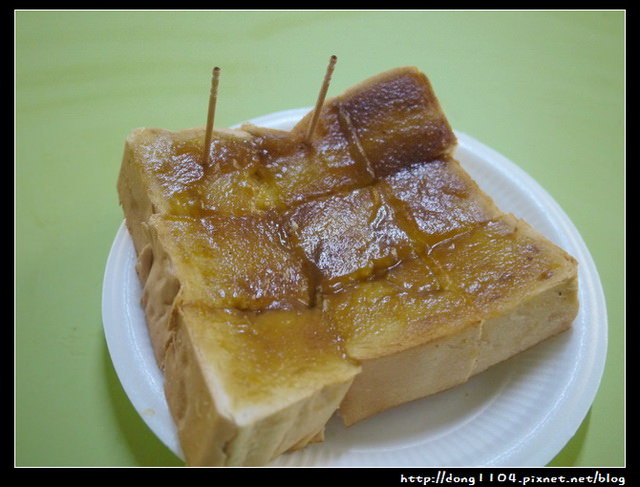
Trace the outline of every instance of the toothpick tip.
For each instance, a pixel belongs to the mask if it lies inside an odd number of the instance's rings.
[[[209,150],[211,142],[215,113],[215,108],[217,100],[217,94],[219,78],[220,68],[216,65],[212,71],[212,76],[208,110],[207,123],[205,130],[205,141],[203,150],[204,154],[204,163],[207,164],[209,159]]]
[[[306,142],[310,142],[312,138],[320,113],[323,104],[337,59],[337,55],[332,55],[326,70],[325,76],[323,82],[316,104],[311,121],[309,124],[305,139]]]

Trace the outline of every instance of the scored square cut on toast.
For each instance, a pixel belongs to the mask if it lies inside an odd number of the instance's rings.
[[[166,395],[187,465],[261,465],[282,453],[323,439],[324,424],[337,411],[348,426],[386,409],[459,385],[475,374],[569,328],[577,312],[577,262],[515,215],[504,214],[454,159],[456,138],[425,75],[413,67],[400,67],[375,76],[324,102],[313,139],[305,139],[311,113],[288,132],[245,124],[239,129],[214,129],[207,163],[203,163],[204,128],[180,130],[137,129],[128,137],[117,188],[138,259],[137,269],[143,288],[142,301],[155,357],[164,373]]]

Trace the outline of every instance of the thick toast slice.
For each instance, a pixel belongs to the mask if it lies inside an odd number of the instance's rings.
[[[245,125],[239,130],[214,130],[209,164],[202,163],[203,128],[182,130],[138,129],[127,140],[117,189],[138,257],[138,273],[144,288],[143,303],[156,359],[164,372],[167,401],[176,422],[187,465],[260,465],[282,453],[322,439],[325,422],[337,411],[349,425],[383,410],[460,384],[475,374],[568,328],[577,313],[577,262],[517,217],[503,213],[453,158],[456,140],[426,77],[415,68],[398,68],[370,78],[325,103],[312,141],[302,139],[312,114],[303,118],[290,132]]]

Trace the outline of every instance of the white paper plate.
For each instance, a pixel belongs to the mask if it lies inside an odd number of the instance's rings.
[[[336,417],[328,423],[324,442],[279,457],[271,463],[275,466],[406,466],[425,467],[464,466],[545,466],[572,437],[588,412],[600,384],[607,349],[607,319],[604,297],[597,271],[586,245],[570,220],[553,199],[530,177],[508,159],[465,134],[458,132],[457,159],[501,209],[523,218],[579,261],[580,311],[572,329],[480,374],[457,388],[392,409],[346,429]],[[149,427],[177,456],[182,457],[175,429],[163,393],[163,378],[155,362],[146,329],[144,315],[139,303],[141,290],[134,268],[136,257],[128,232],[122,224],[117,233],[107,262],[103,290],[103,321],[107,344],[117,374],[133,405]],[[310,109],[304,108],[271,114],[251,121],[257,125],[287,130]]]

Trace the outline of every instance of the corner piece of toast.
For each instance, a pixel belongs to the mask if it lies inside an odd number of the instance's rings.
[[[412,66],[379,74],[324,102],[313,140],[304,140],[310,114],[288,132],[245,124],[239,130],[215,129],[207,163],[203,163],[204,128],[175,131],[151,128],[134,130],[127,140],[118,183],[119,197],[138,258],[137,269],[143,289],[143,306],[156,360],[164,372],[166,396],[187,465],[263,465],[283,453],[323,439],[324,424],[337,411],[348,426],[386,409],[453,387],[482,371],[569,328],[577,313],[577,261],[519,218],[502,212],[454,159],[456,138],[425,75]]]

